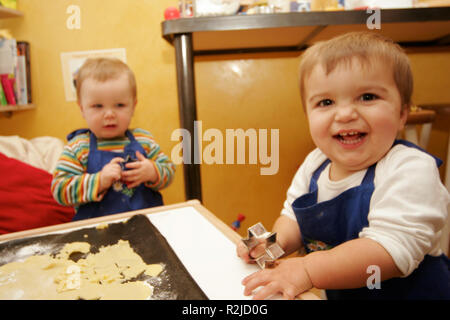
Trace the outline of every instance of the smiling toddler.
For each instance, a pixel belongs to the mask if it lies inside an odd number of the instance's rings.
[[[243,279],[246,294],[262,299],[278,292],[291,299],[312,287],[326,289],[327,299],[450,299],[449,261],[440,248],[441,232],[447,220],[448,192],[441,182],[438,169],[441,161],[411,143],[396,138],[404,127],[411,102],[413,79],[408,57],[398,45],[377,33],[354,32],[315,44],[304,52],[300,65],[300,89],[303,106],[307,116],[311,136],[317,148],[308,155],[293,178],[283,209],[272,230],[277,233],[279,243],[287,254],[302,248],[308,253],[303,257],[283,259],[275,268],[257,272]],[[258,253],[249,251],[240,243],[237,248],[238,255],[248,262]]]

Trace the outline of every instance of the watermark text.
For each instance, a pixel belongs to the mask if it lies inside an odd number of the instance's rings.
[[[173,131],[171,137],[171,141],[181,141],[172,149],[171,156],[172,161],[176,164],[203,164],[259,164],[265,166],[260,168],[260,175],[273,175],[277,173],[279,168],[279,129],[270,129],[270,138],[268,129],[248,129],[244,131],[243,129],[226,129],[224,134],[218,129],[212,128],[202,131],[202,121],[194,121],[194,137],[191,137],[191,133],[186,129],[181,128]],[[270,140],[270,152],[269,149],[269,138]],[[193,157],[191,153],[193,149]]]
[[[370,290],[377,289],[381,289],[381,271],[379,266],[375,265],[369,265],[366,270],[366,273],[371,274],[368,278],[366,282],[367,288]]]

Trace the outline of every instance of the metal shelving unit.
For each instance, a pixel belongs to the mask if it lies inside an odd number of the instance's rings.
[[[280,52],[300,52],[316,41],[327,39],[345,32],[368,29],[367,23],[370,16],[375,14],[364,11],[352,10],[354,11],[338,11],[286,13],[187,18],[162,21],[162,36],[175,47],[180,127],[187,129],[194,137],[194,122],[197,118],[195,89],[194,56],[249,53]],[[383,9],[379,11],[380,28],[372,31],[382,33],[404,46],[445,46],[450,44],[450,7],[435,7],[431,8]],[[185,195],[187,199],[202,199],[200,172],[199,164],[193,164],[195,146],[198,142],[194,141],[191,147],[191,164],[184,164]]]

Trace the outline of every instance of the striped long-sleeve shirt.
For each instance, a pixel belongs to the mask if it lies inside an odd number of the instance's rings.
[[[62,153],[56,165],[51,186],[52,195],[58,203],[68,206],[73,206],[77,209],[79,205],[90,202],[100,200],[98,192],[100,175],[99,172],[91,174],[87,172],[87,168],[89,149],[89,132],[80,134],[72,138],[64,148]],[[153,183],[149,182],[145,183],[146,187],[152,188],[154,190],[160,190],[168,186],[174,178],[175,166],[165,154],[161,151],[159,146],[155,141],[153,137],[148,131],[141,129],[132,129],[131,131],[136,139],[144,149],[148,157],[154,164],[157,169],[158,177],[157,181]],[[122,152],[124,148],[129,142],[128,137],[122,139],[114,140],[98,140],[98,149],[104,151]]]

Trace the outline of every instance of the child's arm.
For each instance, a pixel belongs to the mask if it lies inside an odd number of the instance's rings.
[[[137,150],[136,155],[138,161],[127,163],[126,166],[129,170],[122,172],[122,178],[127,184],[128,188],[133,188],[143,183],[148,187],[158,190],[162,189],[170,184],[174,173],[174,167],[168,158],[161,153],[164,158],[162,158],[151,160],[145,157]]]
[[[160,146],[155,142],[153,136],[147,131],[140,129],[136,129],[133,133],[143,147],[147,154],[147,158],[138,156],[138,152],[136,155],[139,161],[126,164],[127,169],[133,169],[122,172],[122,177],[128,184],[129,188],[135,187],[141,183],[145,183],[146,186],[155,190],[160,190],[168,186],[174,178],[175,166],[165,154],[160,150]]]
[[[276,221],[271,231],[277,233],[277,240],[278,244],[282,247],[286,254],[288,255],[298,250],[303,246],[301,234],[300,229],[298,223],[294,220],[285,215],[281,215]]]
[[[309,154],[303,165],[299,167],[287,192],[287,197],[283,205],[283,208],[280,215],[277,219],[271,231],[273,232],[277,232],[277,241],[287,255],[302,247],[302,243],[300,231],[296,218],[291,206],[293,201],[298,197],[306,193],[308,190],[310,175],[307,174],[308,169],[304,169],[312,162],[322,161],[325,159],[321,152],[318,149]],[[247,263],[251,262],[251,259],[256,257],[263,253],[264,247],[262,244],[253,249],[250,253],[242,242],[239,242],[237,246],[237,255]]]
[[[263,270],[246,277],[243,281],[245,288],[244,294],[249,295],[260,286],[264,286],[254,295],[254,299],[263,299],[279,292],[283,294],[284,298],[293,299],[299,294],[312,288],[341,289],[363,287],[367,285],[367,281],[371,274],[367,269],[370,265],[379,267],[381,281],[401,275],[392,258],[382,246],[370,239],[359,238],[344,243],[330,250],[313,252],[304,257],[282,260],[276,268]]]
[[[128,170],[122,172],[122,179],[127,183],[127,187],[131,189],[138,186],[142,183],[153,182],[159,180],[159,175],[156,167],[154,163],[143,155],[138,151],[136,153],[137,161],[125,164]]]
[[[117,163],[124,160],[121,158],[115,158],[99,172],[91,174],[85,172],[85,168],[76,155],[76,151],[66,146],[63,151],[61,156],[57,163],[53,176],[51,187],[51,191],[55,200],[62,205],[71,206],[76,206],[85,203],[101,200],[105,192],[112,184],[116,180],[120,179],[120,167]]]
[[[124,161],[124,159],[120,157],[117,157],[112,159],[109,163],[105,165],[99,173],[100,177],[99,180],[99,184],[98,195],[102,198],[106,192],[112,185],[116,181],[120,180],[122,175],[122,169],[119,164],[119,163]]]
[[[175,170],[175,166],[168,156],[163,153],[160,149],[159,145],[156,145],[153,151],[149,156],[156,170],[158,177],[156,181],[154,180],[146,183],[146,186],[151,188],[155,190],[160,190],[168,186],[172,181],[174,176]]]
[[[381,245],[371,239],[363,238],[359,238],[344,243],[330,250],[313,252],[305,257],[305,265],[314,287],[319,288],[335,289],[342,288],[353,288],[366,287],[368,278],[374,273],[368,267],[373,266],[380,271],[380,282],[394,277],[398,277],[402,275],[391,256]]]

